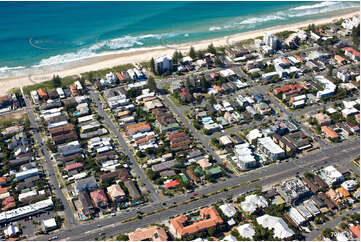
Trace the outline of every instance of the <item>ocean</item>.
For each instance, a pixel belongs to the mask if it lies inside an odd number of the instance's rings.
[[[333,11],[361,6],[359,2],[301,2],[297,1],[269,2],[143,2],[67,2],[0,2],[0,77],[4,77],[18,75],[46,70],[54,70],[61,69],[62,65],[92,57],[122,52],[127,52],[142,48],[146,49],[155,48],[165,45],[189,42],[213,38],[275,26],[328,17],[332,16]]]

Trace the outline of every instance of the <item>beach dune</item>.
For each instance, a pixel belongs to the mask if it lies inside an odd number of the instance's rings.
[[[46,81],[51,79],[53,75],[58,75],[62,77],[73,75],[78,75],[85,72],[98,70],[106,68],[110,68],[118,65],[145,61],[149,61],[152,57],[154,58],[165,55],[172,55],[176,48],[184,52],[189,50],[190,46],[192,46],[196,49],[205,49],[211,42],[215,46],[224,46],[228,44],[238,42],[244,40],[262,36],[264,32],[275,33],[287,30],[294,31],[302,27],[306,27],[310,24],[325,24],[341,18],[346,18],[354,16],[355,14],[359,14],[359,10],[352,12],[334,17],[308,21],[292,24],[279,26],[232,35],[214,39],[211,39],[188,43],[182,44],[176,46],[174,45],[157,49],[147,50],[137,50],[128,53],[109,55],[87,59],[79,63],[74,63],[71,68],[67,68],[60,71],[51,71],[33,75],[7,78],[0,79],[0,95],[4,95],[12,89],[14,88],[18,88]]]

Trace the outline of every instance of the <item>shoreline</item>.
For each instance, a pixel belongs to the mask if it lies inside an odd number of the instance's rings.
[[[188,51],[192,45],[196,50],[205,49],[212,42],[214,46],[218,47],[248,39],[252,39],[262,35],[264,31],[272,34],[288,30],[295,30],[313,24],[317,25],[324,24],[343,18],[348,18],[358,14],[360,10],[353,9],[352,12],[344,13],[336,16],[314,20],[309,20],[292,24],[275,26],[267,28],[230,35],[222,37],[191,42],[175,45],[169,45],[169,47],[162,47],[151,49],[141,50],[136,50],[126,53],[104,55],[83,60],[77,63],[67,63],[70,68],[65,67],[64,70],[56,71],[48,71],[41,74],[33,74],[14,77],[0,78],[0,96],[4,95],[14,88],[18,88],[43,82],[51,79],[53,75],[58,75],[61,77],[76,75],[86,72],[109,68],[119,65],[145,61],[149,61],[153,56],[154,58],[165,55],[172,55],[176,49],[183,51]]]

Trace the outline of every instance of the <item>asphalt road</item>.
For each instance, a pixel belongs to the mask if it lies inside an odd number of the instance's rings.
[[[143,171],[139,166],[134,157],[131,150],[129,148],[118,129],[111,120],[106,113],[103,108],[103,106],[98,97],[98,94],[92,90],[89,91],[90,96],[95,104],[96,104],[97,110],[99,115],[104,118],[103,122],[112,132],[117,138],[119,141],[125,153],[129,158],[131,163],[131,167],[136,173],[143,184],[144,184],[151,196],[153,201],[156,202],[161,201],[161,199],[158,194],[157,191],[145,175]]]
[[[200,135],[194,127],[189,121],[187,118],[185,118],[181,110],[173,104],[173,102],[165,95],[162,96],[162,97],[164,101],[167,106],[172,112],[176,114],[177,118],[181,121],[183,125],[185,125],[187,129],[191,131],[194,137],[195,138],[199,141],[208,152],[208,153],[212,155],[215,160],[220,163],[222,162],[221,158],[217,155],[211,147],[210,147],[208,138],[204,135]]]
[[[133,221],[126,223],[120,221],[137,215],[136,210],[130,210],[118,213],[117,216],[95,221],[91,223],[79,225],[71,228],[71,230],[65,230],[57,233],[60,240],[92,240],[96,237],[100,238],[99,233],[104,232],[108,236],[132,231],[137,228],[167,220],[171,217],[183,213],[188,210],[192,210],[204,206],[208,205],[231,196],[235,196],[253,189],[255,185],[266,186],[277,183],[286,178],[294,176],[298,173],[303,174],[304,172],[334,164],[345,164],[351,161],[355,156],[359,155],[359,149],[360,143],[358,139],[338,144],[329,146],[317,152],[306,155],[300,159],[295,159],[288,162],[281,163],[268,166],[248,172],[243,175],[226,180],[200,189],[196,191],[199,196],[213,192],[259,178],[261,178],[259,181],[233,189],[229,191],[225,191],[209,197],[191,202],[188,204],[182,205]],[[175,202],[180,203],[190,199],[191,194],[185,194],[165,201],[167,206],[171,205]],[[149,213],[162,207],[161,203],[156,202],[138,209],[144,213]],[[47,240],[50,236],[43,236],[36,239],[39,240]]]
[[[28,98],[23,95],[25,98],[26,107],[26,111],[30,121],[34,137],[45,159],[45,165],[44,170],[48,172],[48,176],[50,185],[54,188],[52,190],[55,194],[57,198],[59,198],[64,206],[64,210],[65,218],[67,222],[67,227],[71,227],[76,225],[78,223],[74,217],[73,211],[72,211],[68,202],[63,193],[59,188],[59,184],[57,179],[55,173],[53,165],[48,148],[45,146],[39,133],[39,127],[35,119],[35,115],[30,101]]]
[[[352,209],[351,209],[345,213],[335,218],[333,218],[320,226],[317,230],[314,230],[309,233],[305,234],[305,240],[310,241],[314,240],[318,236],[319,236],[323,229],[330,228],[334,228],[339,225],[338,224],[342,222],[342,218],[349,214],[350,214],[361,211],[359,206]]]

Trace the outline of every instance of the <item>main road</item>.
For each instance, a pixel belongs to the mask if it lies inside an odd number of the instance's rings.
[[[354,139],[340,144],[327,146],[319,151],[308,154],[299,159],[295,159],[288,162],[281,163],[268,166],[248,172],[238,177],[234,177],[225,181],[201,188],[196,191],[200,196],[214,192],[240,184],[244,184],[234,189],[218,193],[207,197],[192,201],[187,204],[180,204],[185,201],[190,200],[191,194],[186,194],[169,199],[164,201],[165,205],[160,202],[154,202],[146,206],[142,207],[137,210],[146,214],[150,213],[163,207],[167,207],[177,202],[178,206],[135,220],[124,223],[120,222],[126,218],[131,218],[137,215],[137,211],[133,209],[122,212],[113,217],[106,218],[89,223],[75,226],[70,229],[61,231],[55,234],[62,240],[93,240],[97,237],[99,238],[100,233],[104,233],[108,236],[129,232],[141,227],[154,223],[158,223],[162,221],[168,220],[171,216],[175,216],[186,211],[209,205],[220,200],[223,200],[228,197],[234,197],[242,193],[253,190],[255,185],[266,186],[277,183],[286,178],[294,176],[298,173],[302,173],[333,164],[348,164],[355,156],[359,155],[359,149],[360,143],[358,139]],[[36,238],[39,240],[45,240],[55,235],[47,235]],[[253,183],[249,184],[245,183],[256,179],[260,179]]]
[[[48,171],[49,182],[52,187],[52,191],[55,192],[56,197],[60,199],[64,207],[64,213],[66,218],[66,222],[67,227],[74,227],[77,223],[72,210],[68,202],[69,202],[65,197],[61,189],[59,189],[59,183],[56,177],[53,165],[55,163],[51,161],[50,153],[48,149],[44,144],[42,139],[39,133],[39,127],[36,121],[34,112],[31,103],[29,99],[23,95],[25,97],[26,109],[27,115],[28,115],[31,126],[35,140],[37,143],[45,160],[45,165],[44,170]]]
[[[134,157],[131,150],[129,148],[118,129],[111,120],[106,113],[101,102],[98,97],[98,93],[91,89],[89,92],[90,96],[92,100],[96,105],[98,114],[102,117],[104,118],[103,122],[112,132],[117,138],[119,141],[125,153],[128,157],[131,162],[131,167],[136,173],[141,181],[145,186],[150,194],[154,202],[158,202],[162,200],[161,199],[158,194],[157,191],[151,183],[147,178],[142,170],[139,166]]]

